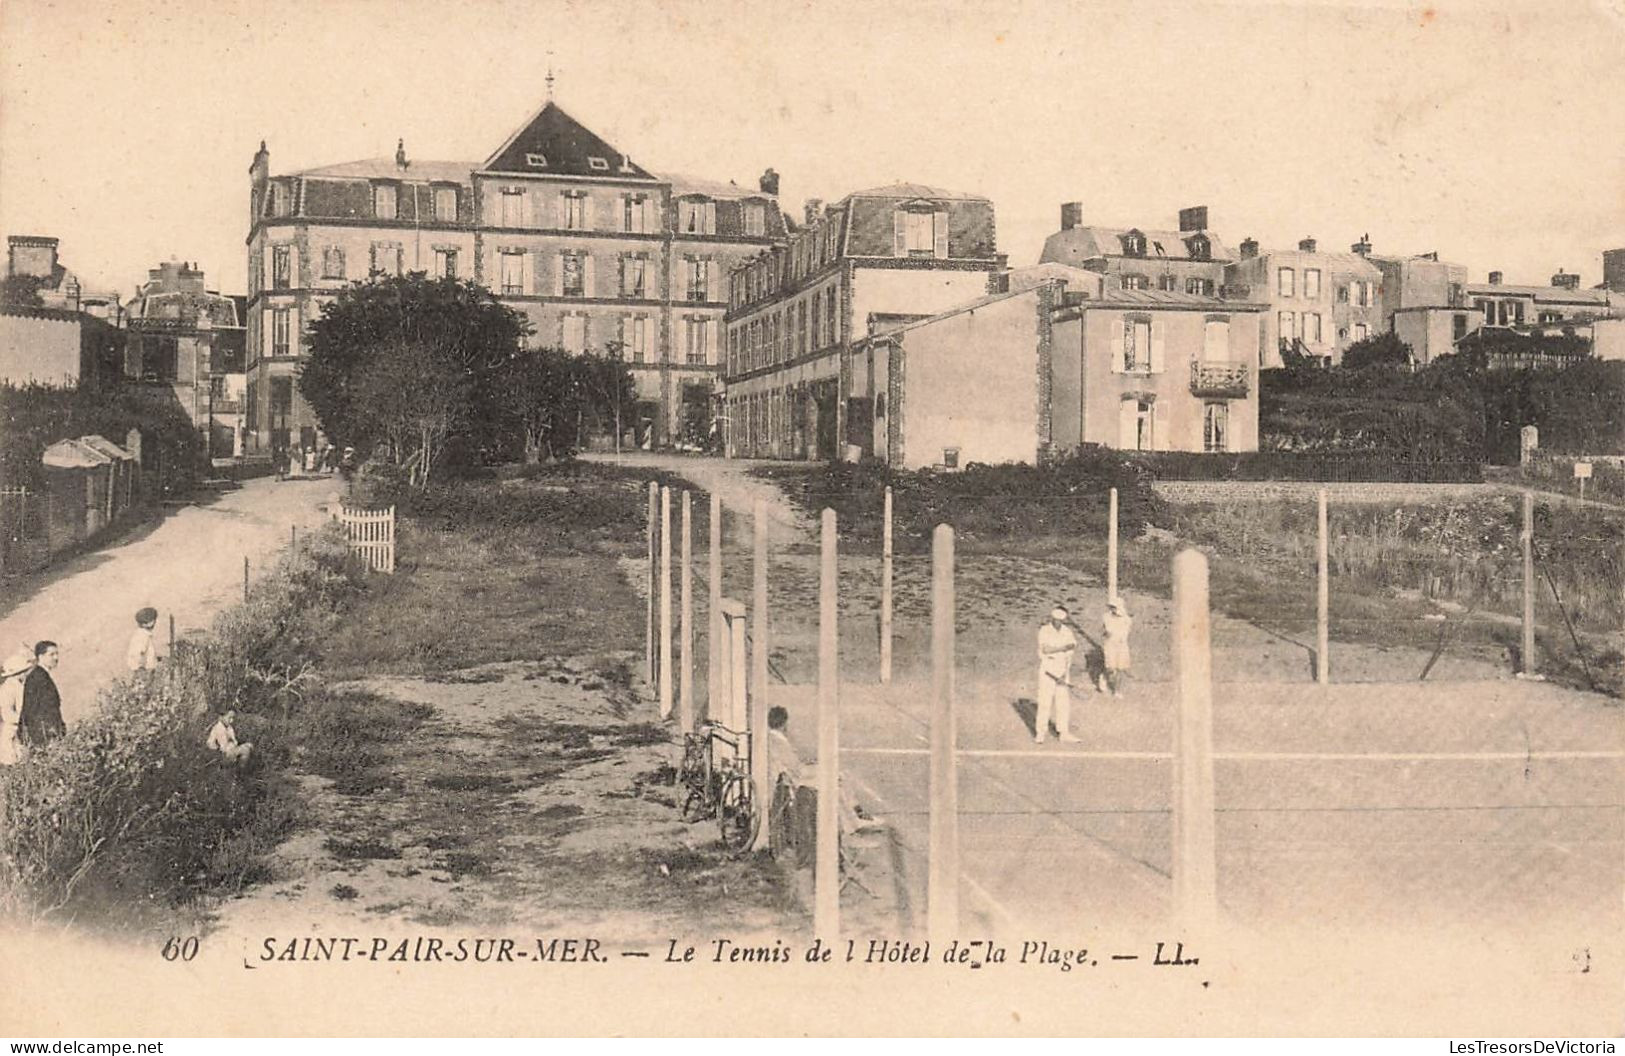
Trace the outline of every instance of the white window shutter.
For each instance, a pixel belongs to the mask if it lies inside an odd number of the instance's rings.
[[[716,234],[716,205],[715,201],[707,201],[704,206],[704,225],[703,229],[706,234]]]
[[[907,257],[907,214],[902,210],[895,210],[894,215],[894,257]]]
[[[297,245],[289,244],[289,284],[291,288],[298,288],[302,285],[300,280],[299,253]]]
[[[940,211],[934,214],[934,256],[938,259],[947,259],[949,255],[948,230],[948,212]]]
[[[1167,444],[1162,437],[1163,417],[1159,410],[1159,402],[1153,401],[1150,406],[1149,418],[1150,426],[1150,443],[1147,450],[1158,450],[1169,449],[1171,445]]]
[[[554,218],[553,227],[561,229],[566,226],[567,208],[567,196],[566,192],[561,192],[554,197]]]
[[[534,259],[534,254],[526,252],[521,255],[521,289],[523,293],[528,294],[535,292]]]
[[[1111,336],[1108,360],[1111,373],[1122,373],[1124,362],[1125,332],[1125,324],[1123,319],[1117,318],[1112,321],[1110,332]]]
[[[557,253],[552,256],[553,266],[553,297],[564,297],[564,253]]]
[[[717,363],[717,352],[718,334],[720,327],[717,319],[709,320],[706,330],[706,363],[711,364]]]
[[[595,230],[594,215],[595,217],[594,204],[594,198],[590,195],[585,195],[582,200],[582,225],[584,230]]]
[[[1151,326],[1150,369],[1152,373],[1161,373],[1165,370],[1164,355],[1165,324],[1160,320],[1153,319]]]
[[[595,259],[592,255],[586,254],[583,261],[583,295],[587,297],[593,297],[597,295],[595,280]]]
[[[1119,429],[1118,448],[1126,450],[1134,450],[1137,446],[1137,425],[1138,405],[1136,399],[1122,399],[1119,404]]]
[[[266,308],[262,314],[262,323],[260,339],[260,352],[262,357],[269,357],[273,354],[274,344],[274,309]]]
[[[274,250],[272,246],[267,243],[262,243],[262,273],[261,290],[270,290],[273,285],[273,270]]]

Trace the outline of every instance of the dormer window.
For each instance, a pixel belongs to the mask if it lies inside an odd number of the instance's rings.
[[[610,166],[608,160],[601,157],[593,156],[588,158],[589,168],[595,171],[602,171],[607,172]]]
[[[1196,236],[1186,240],[1191,260],[1205,261],[1211,258],[1211,243],[1205,236]]]
[[[544,154],[537,153],[527,153],[525,156],[527,164],[532,167],[539,168],[543,168],[547,167],[547,161]]]
[[[1131,257],[1144,257],[1146,253],[1146,236],[1138,230],[1131,230],[1122,236],[1124,255]]]

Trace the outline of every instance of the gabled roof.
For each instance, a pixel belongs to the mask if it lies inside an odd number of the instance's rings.
[[[1123,236],[1134,231],[1144,236],[1146,249],[1145,260],[1193,260],[1188,241],[1199,235],[1208,238],[1210,251],[1204,262],[1227,262],[1235,259],[1234,251],[1210,231],[1179,232],[1166,230],[1124,229],[1089,226],[1080,226],[1056,232],[1048,237],[1040,261],[1082,266],[1085,261],[1107,257],[1125,257]],[[1159,254],[1156,247],[1160,244],[1163,252]]]
[[[427,182],[455,182],[467,184],[471,173],[477,167],[476,163],[456,161],[429,161],[411,160],[405,169],[400,168],[393,157],[367,159],[325,166],[287,174],[294,177],[349,179],[384,179]]]
[[[852,192],[847,197],[906,199],[921,198],[925,199],[987,201],[986,196],[932,187],[916,183],[901,182]]]
[[[550,100],[503,143],[481,167],[483,171],[519,173],[534,175],[605,177],[657,182],[655,177],[634,163],[620,151],[588,129]],[[545,159],[545,164],[533,166],[528,158],[533,155]]]

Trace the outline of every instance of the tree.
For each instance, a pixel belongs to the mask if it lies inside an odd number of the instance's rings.
[[[43,282],[39,276],[21,273],[6,276],[0,280],[0,305],[15,307],[43,307],[43,300],[39,292]]]
[[[388,359],[375,359],[362,370],[354,385],[357,401],[374,435],[386,439],[395,462],[408,468],[408,484],[423,488],[444,451],[447,437],[463,423],[471,405],[472,376],[441,344],[413,341],[397,348]]]
[[[414,483],[425,485],[452,435],[460,437],[476,448],[498,448],[511,424],[501,412],[509,365],[518,353],[526,328],[523,317],[496,301],[484,287],[451,279],[429,279],[419,273],[352,284],[341,291],[310,327],[310,354],[301,366],[298,385],[330,440],[365,452],[387,442],[393,462],[413,466]]]
[[[612,424],[618,434],[621,410],[634,400],[632,378],[621,359],[590,354],[573,355],[552,347],[518,351],[504,369],[503,406],[523,437],[526,462],[539,462],[544,453],[551,458],[562,457],[581,444],[588,425]]]

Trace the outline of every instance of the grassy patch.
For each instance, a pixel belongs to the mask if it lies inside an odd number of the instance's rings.
[[[489,674],[456,675],[449,672],[500,661],[539,661],[552,657],[636,650],[642,643],[642,604],[619,573],[614,558],[643,554],[648,477],[594,464],[570,464],[547,474],[519,480],[481,480],[435,489],[414,502],[401,529],[401,572],[380,580],[326,643],[326,658],[332,671],[354,674],[393,672],[429,676],[433,681],[484,681]],[[568,682],[566,674],[540,675]]]

